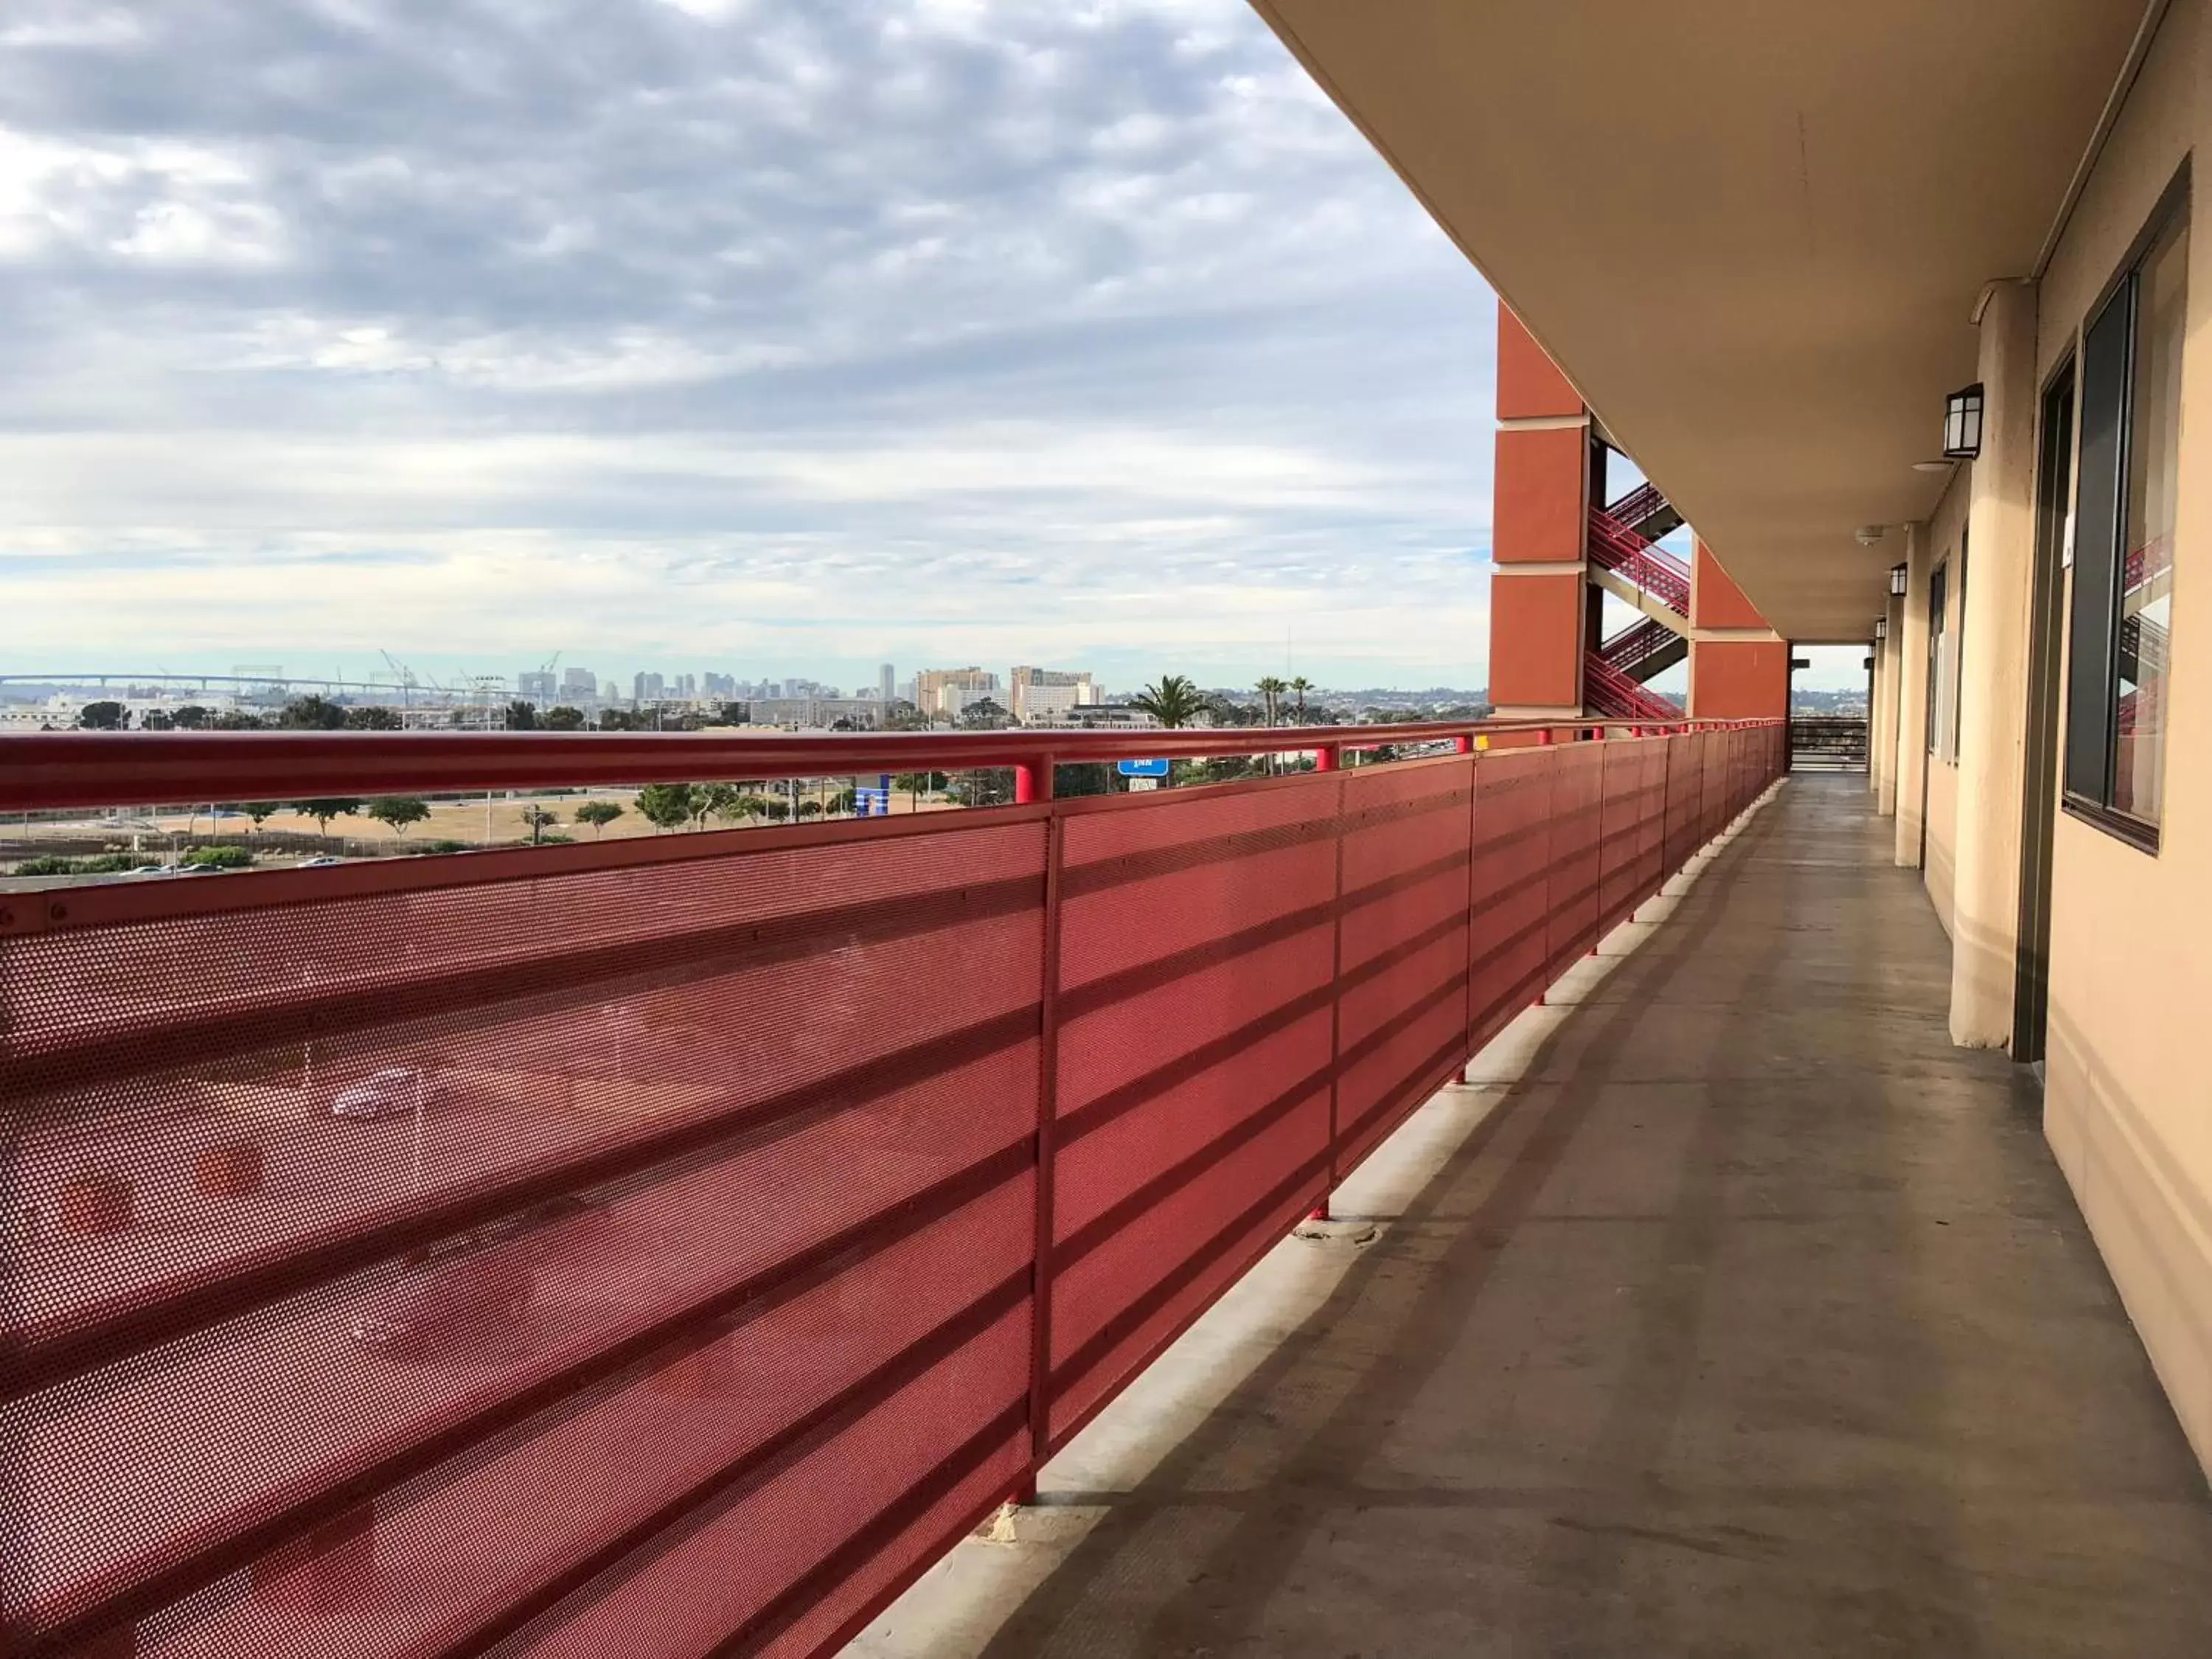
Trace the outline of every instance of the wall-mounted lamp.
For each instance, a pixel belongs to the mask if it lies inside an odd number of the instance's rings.
[[[1875,620],[1874,626],[1874,636],[1876,641],[1885,641],[1888,635],[1888,619],[1885,617]]]
[[[1947,399],[1942,453],[1948,459],[1971,459],[1978,457],[1981,447],[1984,398],[1983,384],[1976,383],[1953,393]]]
[[[1892,597],[1901,598],[1906,594],[1908,585],[1908,564],[1900,563],[1893,567],[1890,572],[1889,592]]]
[[[1855,532],[1855,540],[1862,546],[1872,546],[1880,543],[1886,534],[1887,526],[1874,524],[1860,526]]]

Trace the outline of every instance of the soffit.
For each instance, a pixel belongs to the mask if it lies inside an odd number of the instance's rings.
[[[2030,274],[2142,20],[2137,0],[1856,0],[1849,5],[1756,6],[1700,0],[1553,0],[1540,4],[1406,0],[1375,8],[1329,0],[1254,1],[1579,386],[1604,425],[1680,507],[1779,631],[1797,640],[1863,638],[1884,604],[1886,568],[1904,556],[1901,536],[1860,549],[1854,528],[1929,515],[1948,480],[1911,470],[1937,453],[1942,396],[1975,376],[1974,302],[1987,282]]]

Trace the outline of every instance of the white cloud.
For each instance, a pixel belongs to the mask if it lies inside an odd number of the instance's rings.
[[[1361,680],[1480,682],[1488,487],[1488,295],[1401,187],[1238,0],[552,0],[523,28],[506,0],[323,0],[311,9],[209,0],[191,12],[53,6],[0,26],[0,300],[17,322],[0,347],[15,399],[0,436],[0,601],[14,648],[135,665],[303,659],[371,648],[476,662],[563,645],[618,668],[649,657],[848,678],[881,656],[1054,656],[1224,680],[1280,666],[1286,627],[1302,658]]]

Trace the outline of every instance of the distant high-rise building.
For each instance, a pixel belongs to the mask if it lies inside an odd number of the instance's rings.
[[[1100,700],[1091,674],[1086,671],[1056,671],[1018,665],[1011,670],[1009,712],[1018,722],[1027,725],[1065,725],[1074,709],[1095,706]]]
[[[967,705],[999,691],[998,676],[976,666],[951,670],[921,671],[916,674],[915,702],[922,713],[957,717]]]
[[[896,684],[894,665],[889,662],[880,665],[878,671],[878,696],[886,705],[895,699]]]
[[[599,683],[592,670],[572,665],[563,672],[561,683],[561,695],[567,697],[576,697],[588,700],[597,696]]]
[[[661,673],[640,671],[634,675],[633,691],[633,701],[641,703],[662,701],[666,696],[665,683]]]
[[[526,671],[517,676],[518,692],[522,700],[538,702],[550,702],[556,695],[556,678],[551,672],[544,671]]]
[[[672,690],[672,695],[680,699],[693,700],[698,696],[698,679],[696,673],[686,672],[677,677]]]
[[[710,698],[732,699],[738,696],[737,682],[732,675],[710,671],[703,674],[702,680],[702,695]]]
[[[621,694],[618,684],[611,678],[603,683],[600,692],[601,700],[609,703],[614,703],[620,700]]]

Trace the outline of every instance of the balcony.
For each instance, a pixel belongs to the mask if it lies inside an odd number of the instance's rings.
[[[3,759],[9,807],[591,781],[1012,764],[1021,805],[5,896],[0,1080],[22,1114],[10,1169],[12,1487],[27,1514],[3,1592],[17,1653],[823,1652],[1036,1470],[1488,1040],[1753,799],[1780,765],[1779,728],[1742,725],[1596,742],[1605,727],[789,739],[175,737],[13,738]],[[1055,763],[1132,756],[1141,744],[1200,754],[1310,750],[1319,769],[1225,787],[1052,801]],[[1340,768],[1382,741],[1433,758]]]
[[[1816,1612],[1866,1641],[2007,1651],[2008,1620],[2102,1617],[2131,1654],[2181,1653],[2212,1608],[2212,1522],[2188,1500],[2191,1463],[1999,1061],[1948,1049],[1936,1020],[1892,1000],[1900,977],[1940,971],[1934,925],[1878,860],[1853,781],[1800,778],[1714,861],[1698,858],[1779,775],[1782,728],[1748,723],[1603,739],[1605,726],[1068,735],[872,739],[17,738],[6,754],[10,805],[156,794],[188,772],[219,797],[266,798],[279,771],[335,792],[878,765],[1015,765],[1026,802],[1003,808],[5,896],[0,1080],[22,1115],[11,1158],[9,1439],[17,1513],[5,1606],[17,1654],[830,1654],[1000,1504],[1043,1486],[1050,1515],[1101,1514],[994,1639],[1009,1655],[1143,1630],[1148,1651],[1399,1651],[1678,1631],[1677,1650],[1759,1643]],[[1128,1492],[1069,1491],[1067,1448],[1317,1205],[1372,1206],[1405,1153],[1374,1156],[1434,1096],[1465,1139],[1396,1204],[1333,1297]],[[1144,744],[1202,754],[1308,750],[1317,769],[1218,787],[1053,800],[1054,767]],[[1514,1084],[1451,1087],[1548,988],[1581,999]],[[1590,988],[1589,957],[1696,860],[1705,873],[1648,947]],[[1993,1611],[1978,1587],[1995,1573],[2049,1587]],[[1345,767],[1383,738],[1430,757]],[[2152,1583],[2154,1562],[2191,1564],[2193,1589]]]

